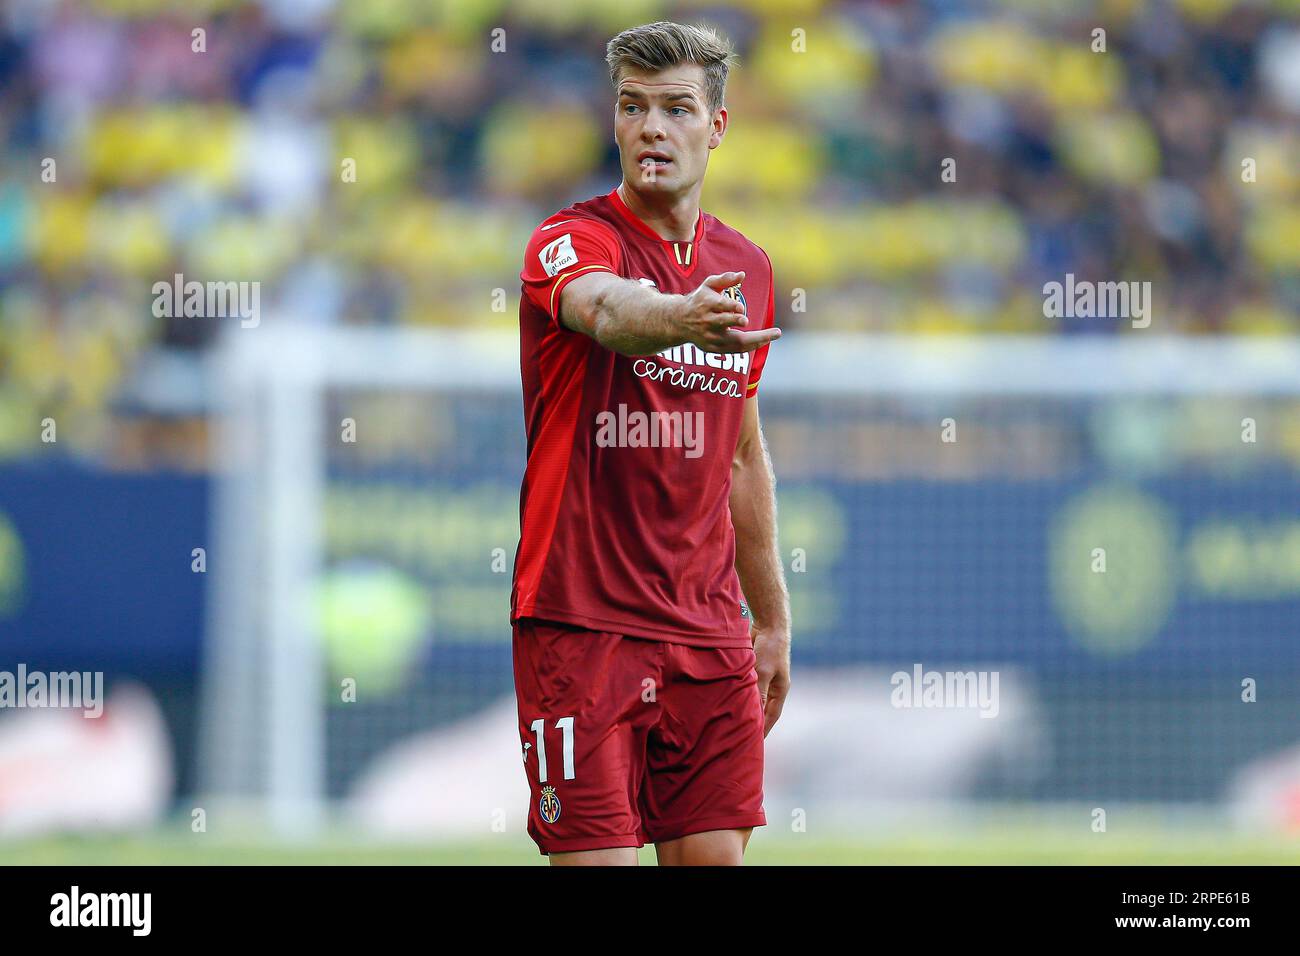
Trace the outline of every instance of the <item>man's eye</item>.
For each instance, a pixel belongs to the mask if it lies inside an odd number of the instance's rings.
[[[689,112],[683,107],[673,107],[670,112],[676,111],[680,111],[683,113]]]
[[[639,108],[632,104],[625,104],[624,108],[625,112]]]

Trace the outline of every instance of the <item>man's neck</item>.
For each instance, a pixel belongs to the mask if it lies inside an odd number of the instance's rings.
[[[698,188],[679,198],[670,197],[665,205],[656,205],[648,203],[630,187],[624,179],[618,188],[618,193],[629,210],[644,222],[664,240],[676,242],[688,242],[693,241],[700,210]]]

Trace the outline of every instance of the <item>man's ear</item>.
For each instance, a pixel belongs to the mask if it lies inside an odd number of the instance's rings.
[[[709,149],[715,149],[720,144],[724,136],[728,121],[727,111],[725,107],[718,110],[713,119],[713,128],[709,143]]]

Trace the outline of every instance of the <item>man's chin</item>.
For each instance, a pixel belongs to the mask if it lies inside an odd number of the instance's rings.
[[[669,193],[678,191],[677,186],[677,177],[672,173],[658,173],[652,177],[646,177],[639,168],[635,172],[633,177],[628,180],[631,186],[641,193],[655,193],[660,192]]]

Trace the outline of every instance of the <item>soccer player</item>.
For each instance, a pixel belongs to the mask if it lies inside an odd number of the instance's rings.
[[[609,42],[606,57],[617,96],[614,125],[623,176],[616,189],[554,213],[536,229],[525,251],[520,322],[527,456],[512,596],[513,656],[523,760],[531,789],[529,833],[552,864],[636,864],[636,848],[653,841],[660,864],[738,865],[753,827],[765,824],[762,802],[763,739],[777,721],[789,689],[790,612],[776,536],[774,479],[760,427],[757,393],[769,345],[775,339],[773,266],[762,249],[699,207],[709,152],[722,144],[728,123],[723,90],[734,55],[728,43],[709,29],[659,22],[624,31]]]

